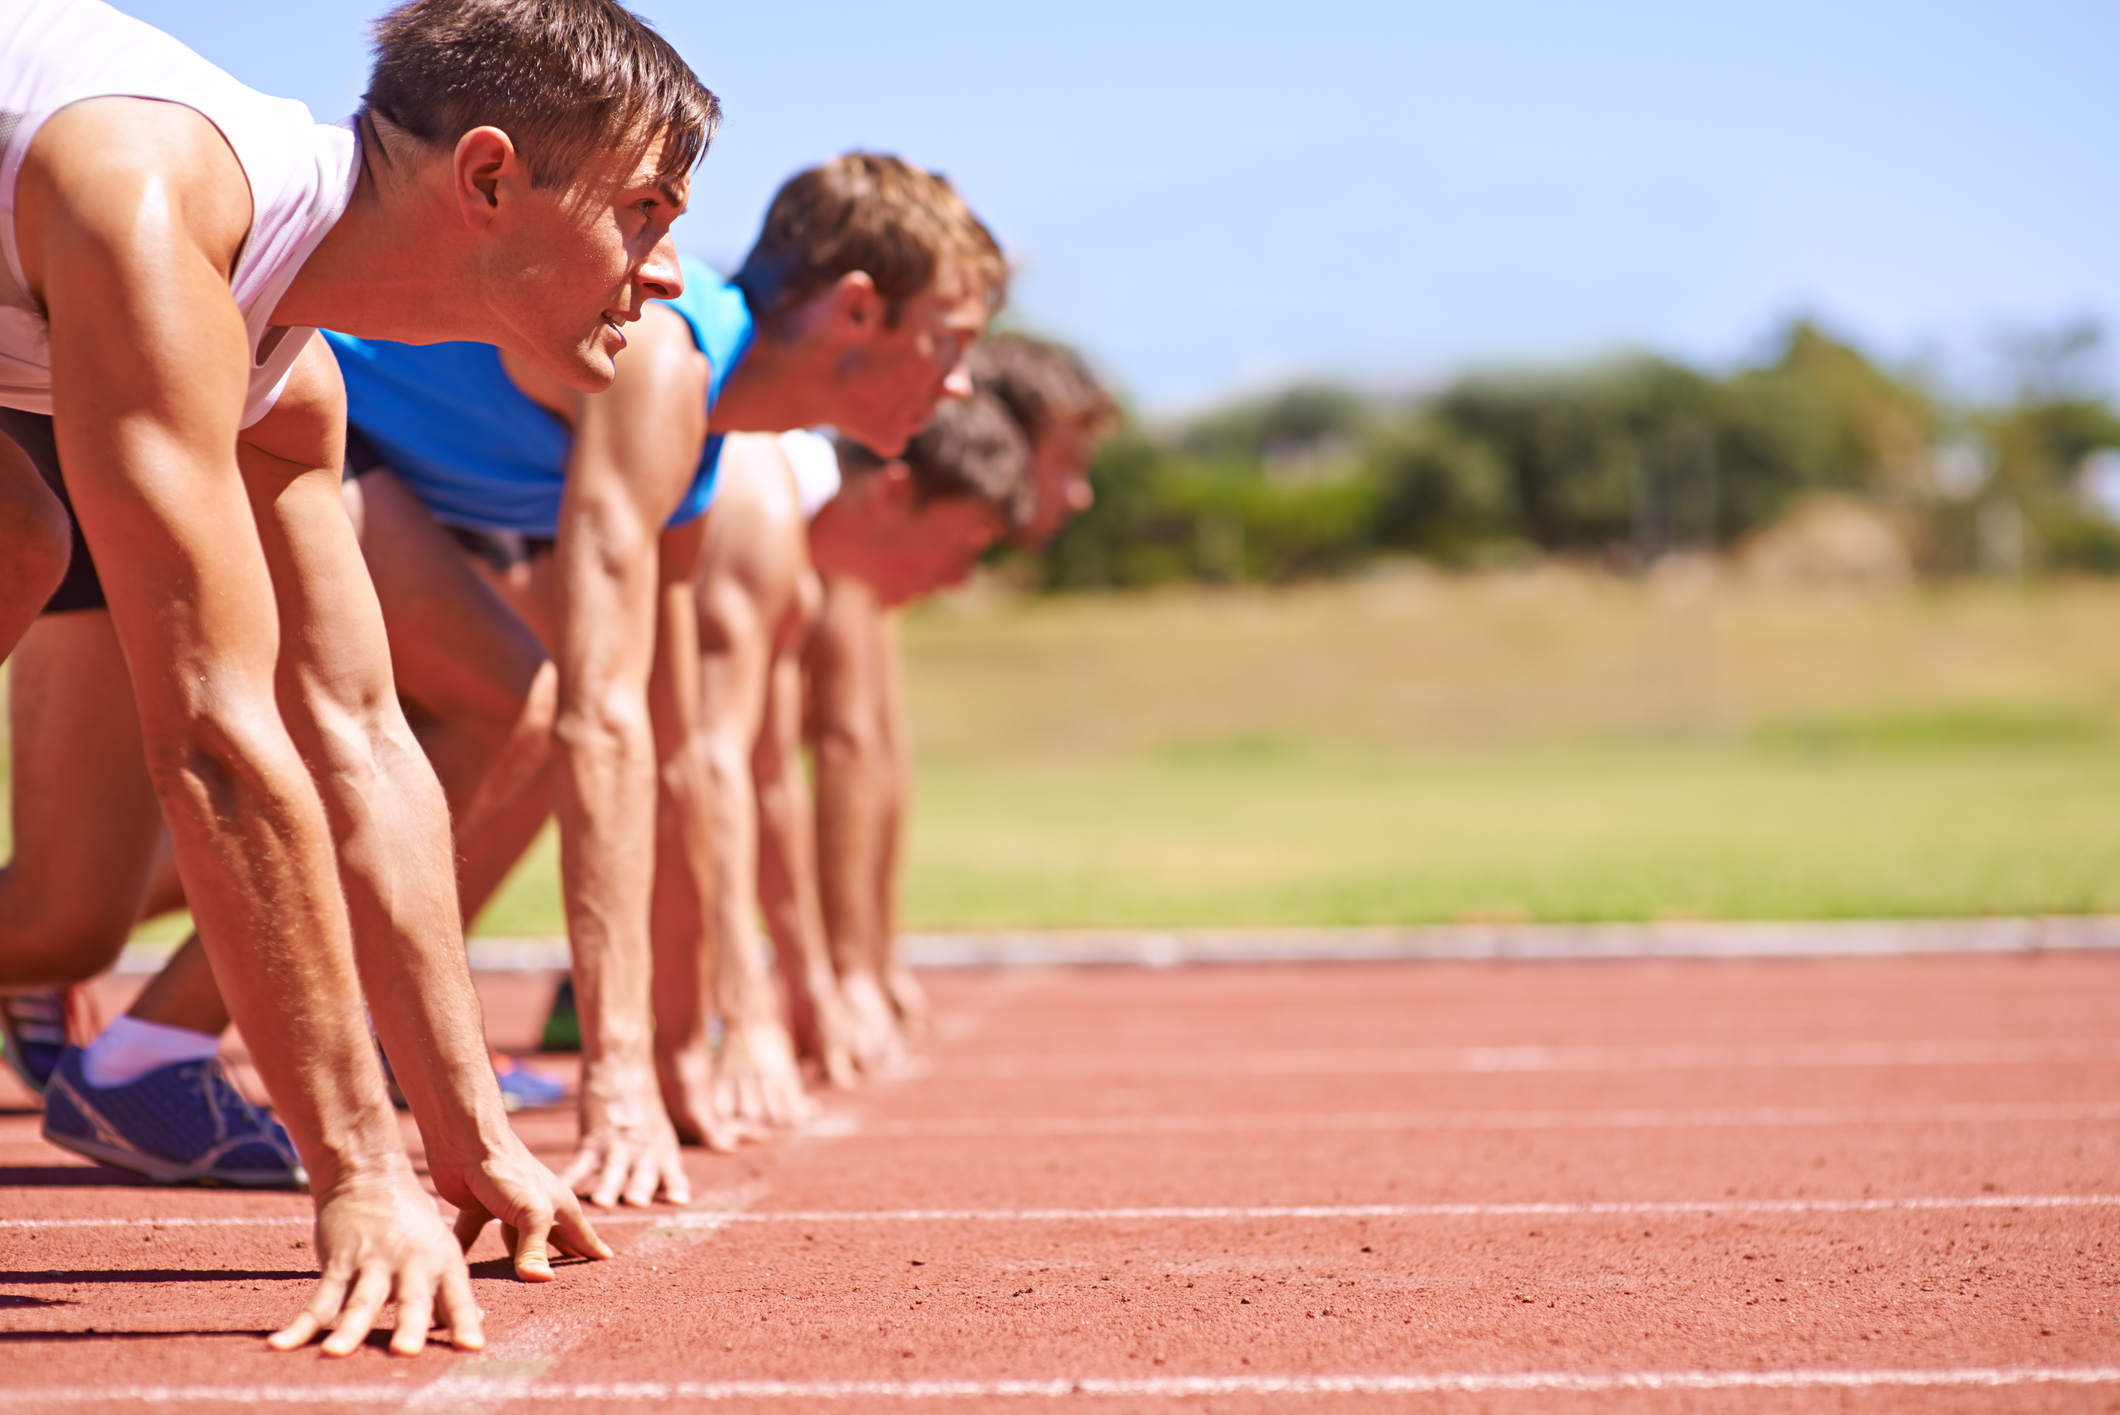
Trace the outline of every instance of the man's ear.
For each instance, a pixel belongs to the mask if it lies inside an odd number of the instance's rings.
[[[849,339],[864,337],[882,325],[885,312],[884,302],[867,271],[848,271],[836,281],[831,291],[831,325],[834,333]]]
[[[499,212],[503,188],[521,180],[525,174],[520,158],[508,134],[492,126],[473,128],[459,139],[453,155],[452,178],[454,195],[467,224],[477,230],[488,230]]]

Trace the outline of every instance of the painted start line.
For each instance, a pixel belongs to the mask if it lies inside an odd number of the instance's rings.
[[[1325,1220],[1388,1218],[1555,1218],[1836,1214],[1948,1211],[2112,1209],[2120,1206],[2120,1194],[1996,1195],[1895,1198],[1606,1202],[1551,1202],[1256,1206],[1199,1206],[1013,1209],[942,1209],[749,1211],[741,1210],[591,1213],[592,1224],[648,1223],[676,1229],[716,1229],[737,1224],[922,1223],[1034,1223]],[[0,1229],[49,1230],[55,1229],[308,1227],[314,1221],[306,1215],[155,1218],[0,1219]]]
[[[1621,1372],[1463,1372],[1424,1374],[1213,1375],[1130,1378],[1060,1377],[1045,1379],[869,1381],[780,1381],[772,1380],[567,1382],[449,1375],[418,1389],[387,1382],[301,1385],[161,1385],[37,1387],[18,1389],[6,1399],[33,1406],[214,1403],[236,1405],[320,1404],[422,1406],[499,1403],[522,1400],[643,1404],[683,1401],[884,1399],[889,1400],[1250,1395],[1586,1394],[1643,1391],[1804,1390],[1902,1388],[1998,1388],[2047,1385],[2076,1387],[2120,1384],[2120,1366],[1881,1369],[1686,1370]]]

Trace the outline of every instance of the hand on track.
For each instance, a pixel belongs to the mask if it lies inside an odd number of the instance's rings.
[[[353,1179],[317,1196],[316,1245],[323,1274],[307,1306],[284,1328],[267,1337],[269,1346],[283,1351],[301,1347],[327,1328],[331,1332],[321,1347],[326,1355],[344,1356],[361,1347],[387,1302],[396,1300],[397,1316],[389,1350],[398,1355],[416,1355],[426,1347],[430,1325],[440,1325],[457,1348],[476,1351],[484,1345],[480,1312],[472,1296],[466,1262],[431,1200],[401,1158],[392,1172]]]
[[[430,1172],[440,1195],[460,1209],[453,1228],[460,1247],[467,1252],[490,1220],[498,1219],[519,1280],[548,1281],[554,1277],[549,1261],[554,1253],[598,1260],[614,1255],[589,1224],[575,1193],[509,1131],[504,1140],[471,1163],[449,1164],[430,1158]]]
[[[880,979],[870,971],[850,971],[841,978],[842,995],[855,1020],[855,1057],[864,1072],[872,1076],[887,1075],[902,1067],[908,1059],[903,1037],[899,1030],[893,1008]]]
[[[678,1138],[660,1099],[652,1062],[606,1056],[584,1066],[580,1106],[582,1131],[577,1150],[562,1176],[564,1183],[599,1207],[652,1205],[660,1194],[674,1204],[690,1203],[689,1181],[683,1168]]]
[[[811,979],[806,990],[795,991],[792,1008],[793,1032],[798,1058],[815,1061],[824,1073],[825,1080],[836,1089],[852,1090],[858,1081],[859,1021],[841,993],[835,976]]]
[[[717,1153],[731,1153],[744,1142],[767,1138],[763,1128],[738,1119],[721,1109],[715,1081],[715,1060],[703,1037],[692,1046],[669,1054],[658,1050],[657,1064],[661,1093],[676,1134],[683,1143],[700,1145]]]
[[[814,1117],[821,1107],[806,1093],[800,1068],[788,1032],[777,1019],[769,1016],[741,1020],[727,1019],[715,1079],[717,1109],[741,1119],[782,1126],[796,1125]]]
[[[930,1011],[925,991],[910,968],[900,961],[893,960],[886,971],[884,983],[903,1037],[914,1042],[922,1039],[928,1031]]]

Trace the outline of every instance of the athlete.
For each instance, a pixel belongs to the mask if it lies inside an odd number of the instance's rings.
[[[810,655],[821,732],[817,760],[823,905],[847,999],[864,1020],[864,1037],[916,1035],[925,1027],[926,1003],[920,987],[897,953],[899,857],[910,797],[911,771],[897,615],[859,576],[826,574],[823,610]],[[970,354],[975,385],[1004,404],[1030,440],[1035,510],[1014,535],[1015,544],[1038,551],[1094,500],[1087,474],[1098,444],[1116,425],[1116,406],[1074,352],[1059,344],[1010,333],[984,338]]]
[[[842,438],[839,446],[846,485],[810,524],[810,549],[824,586],[822,617],[806,655],[816,756],[819,892],[843,996],[855,1015],[859,1044],[872,1069],[887,1066],[904,1051],[888,983],[888,898],[878,886],[888,871],[886,827],[896,822],[882,810],[896,773],[890,757],[904,737],[887,718],[894,712],[879,689],[890,683],[895,640],[885,632],[901,606],[963,580],[989,545],[1032,522],[1037,492],[1029,474],[1029,441],[998,398],[979,392],[957,417],[939,421],[908,449],[904,462],[883,464]]]
[[[650,678],[659,607],[690,642],[690,577],[719,447],[709,425],[772,426],[777,419],[829,420],[886,446],[902,446],[942,398],[969,389],[962,362],[1006,276],[997,246],[946,182],[894,158],[855,153],[792,179],[775,203],[745,273],[781,300],[760,299],[687,261],[684,295],[645,309],[608,392],[581,396],[507,352],[476,344],[407,345],[330,335],[348,385],[352,429],[345,494],[380,600],[397,682],[452,807],[466,913],[481,905],[541,825],[557,786],[565,895],[583,1023],[582,1142],[565,1178],[597,1204],[690,1198],[676,1142],[734,1143],[715,1103],[717,1077],[702,1038],[686,1047],[661,1034],[665,1072],[696,1077],[664,1114],[650,1012],[649,921],[658,761],[650,726]],[[719,1082],[743,1095],[801,1082],[783,1028],[769,1015],[726,1030]],[[704,881],[713,871],[703,827],[682,832],[673,856]],[[175,977],[197,959],[180,953],[157,996],[200,999],[211,987]],[[148,1007],[132,1020],[185,1029],[215,1015],[199,1007],[180,1017]],[[687,772],[688,741],[677,733],[663,774]]]
[[[809,523],[825,506],[826,561],[841,573],[869,573],[893,596],[918,594],[961,577],[981,548],[1025,518],[1029,503],[1028,454],[997,403],[979,398],[945,406],[889,472],[863,451],[850,453],[863,470],[843,501],[837,451],[813,432],[731,438],[722,451],[720,492],[694,581],[698,622],[698,736],[717,871],[703,922],[696,896],[676,872],[658,872],[657,1034],[691,1035],[711,1011],[745,1023],[778,1013],[756,926],[762,908],[786,985],[798,1044],[833,1085],[852,1086],[859,1066],[877,1070],[893,1056],[894,1030],[867,1028],[843,1000],[818,901],[811,803],[800,770],[801,656],[822,597],[809,556]],[[737,1114],[786,1123],[807,1113],[806,1097],[795,1090],[723,1097]],[[690,975],[683,966],[704,921],[714,973]],[[666,818],[685,809],[673,800]]]
[[[363,111],[348,127],[318,127],[302,107],[247,90],[166,36],[94,0],[27,0],[0,14],[0,407],[6,407],[0,554],[8,585],[49,585],[56,510],[70,510],[82,533],[67,579],[93,565],[137,709],[141,759],[222,989],[308,1174],[323,1276],[309,1305],[270,1342],[291,1349],[330,1325],[327,1354],[352,1352],[395,1299],[394,1352],[419,1352],[434,1317],[460,1347],[483,1341],[460,1249],[499,1216],[523,1278],[550,1278],[548,1250],[607,1257],[572,1195],[515,1140],[488,1064],[456,914],[446,810],[434,776],[397,708],[377,604],[337,494],[345,409],[337,369],[314,329],[327,324],[402,341],[470,337],[493,341],[577,389],[601,388],[647,299],[681,292],[667,232],[716,117],[715,101],[665,43],[610,0],[417,0],[384,16]],[[8,872],[5,910],[9,982],[56,984],[79,979],[77,936],[41,925],[55,887],[120,899],[145,876],[151,843],[133,870],[84,881],[41,853],[110,827],[66,800],[25,799],[17,779],[17,858]],[[93,1083],[70,1051],[51,1074],[46,1126],[95,1154],[114,1115],[156,1106],[171,1125],[229,1122],[232,1091],[208,1057],[179,1067],[158,1095]],[[434,1186],[460,1209],[453,1243],[407,1159],[363,1016],[363,993],[421,1127]],[[20,588],[0,603],[0,633],[22,633]],[[57,637],[94,635],[61,612]]]
[[[705,1031],[716,1016],[723,1022],[723,1051],[767,1052],[767,1062],[718,1072],[714,1104],[737,1118],[789,1125],[812,1114],[757,929],[762,835],[808,828],[807,798],[790,799],[785,762],[773,757],[769,724],[815,612],[818,593],[805,542],[809,515],[839,487],[838,462],[829,440],[811,431],[731,435],[721,447],[717,495],[691,588],[695,629],[689,643],[667,634],[659,673],[667,682],[688,680],[689,719],[658,726],[666,736],[693,735],[688,753],[701,772],[664,780],[662,861],[679,858],[683,822],[691,817],[705,822],[713,875],[704,889],[686,871],[657,869],[654,917],[656,1030],[664,1093],[674,1113],[692,1106],[701,1087],[683,1072],[705,1057]],[[793,1041],[815,1056],[832,1083],[849,1087],[855,1080],[852,1022],[841,1001],[813,891],[784,898],[767,922],[794,1013]]]

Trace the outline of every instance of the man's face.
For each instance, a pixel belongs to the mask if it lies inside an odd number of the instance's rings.
[[[881,479],[865,496],[837,499],[812,523],[812,556],[820,573],[854,575],[866,582],[885,607],[897,607],[963,581],[984,552],[1005,530],[1001,517],[984,503],[954,496],[918,505],[902,463],[892,463],[870,475]]]
[[[1045,547],[1067,522],[1091,507],[1095,496],[1087,473],[1103,434],[1095,419],[1058,420],[1042,431],[1032,444],[1032,468],[1037,492],[1036,511],[1030,524],[1021,532],[1020,541],[1032,549]]]
[[[969,397],[972,388],[965,355],[989,318],[989,292],[984,281],[947,266],[933,286],[903,303],[894,323],[880,317],[849,335],[836,361],[834,425],[881,456],[894,457],[929,422],[939,401]]]
[[[613,380],[615,354],[626,345],[622,327],[638,318],[647,299],[674,298],[684,288],[669,230],[688,200],[688,178],[658,176],[661,139],[641,148],[603,154],[588,163],[570,188],[521,188],[509,222],[489,250],[489,272],[498,319],[517,336],[505,346],[570,386],[586,392],[602,390]]]

